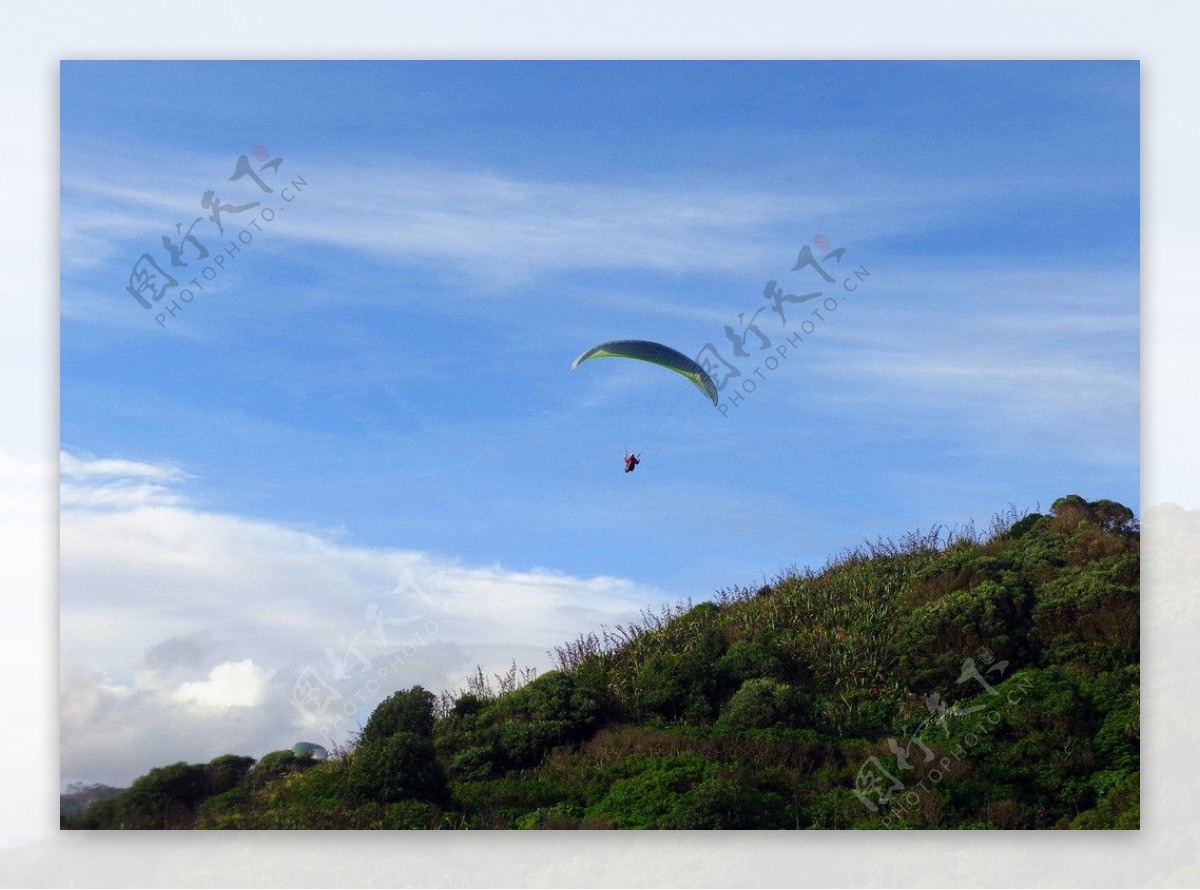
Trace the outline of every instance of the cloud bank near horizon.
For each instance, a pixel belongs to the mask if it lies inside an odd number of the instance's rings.
[[[398,549],[355,547],[334,530],[299,530],[271,522],[206,511],[189,490],[197,481],[179,466],[125,459],[89,458],[64,451],[61,461],[61,722],[63,779],[123,784],[154,766],[183,760],[200,762],[227,752],[258,756],[307,737],[326,744],[345,742],[389,692],[419,683],[435,691],[461,688],[478,665],[487,675],[517,665],[548,668],[547,650],[578,633],[623,621],[663,598],[659,592],[616,577],[577,578],[548,569],[463,565],[450,556]]]

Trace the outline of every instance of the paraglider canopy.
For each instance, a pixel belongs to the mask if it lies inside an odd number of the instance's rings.
[[[600,344],[586,351],[572,362],[572,371],[589,358],[610,357],[635,359],[655,364],[677,373],[692,381],[712,402],[715,407],[718,403],[718,392],[715,383],[701,365],[676,350],[659,343],[640,340],[617,340]]]

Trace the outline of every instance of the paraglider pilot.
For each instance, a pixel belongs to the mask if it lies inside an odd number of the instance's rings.
[[[632,472],[640,462],[637,456],[631,453],[627,453],[624,458],[625,468],[626,473]]]

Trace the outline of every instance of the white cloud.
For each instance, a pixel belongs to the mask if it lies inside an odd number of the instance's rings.
[[[64,484],[74,487],[60,514],[62,773],[66,780],[125,782],[155,765],[233,753],[256,756],[326,730],[339,742],[365,721],[374,705],[392,691],[419,683],[433,690],[461,688],[477,664],[491,674],[515,659],[520,666],[548,667],[546,650],[582,632],[634,618],[640,608],[663,600],[661,593],[615,577],[578,578],[539,567],[516,571],[502,566],[464,566],[446,557],[414,551],[351,546],[331,532],[301,531],[264,521],[200,510],[175,491],[189,476],[177,467],[130,461],[96,461],[65,454]],[[151,496],[140,493],[150,479]],[[306,688],[322,695],[305,699]]]
[[[225,662],[213,667],[205,681],[183,683],[171,696],[177,701],[195,704],[207,709],[221,710],[233,707],[244,708],[257,706],[262,702],[270,679],[274,672],[261,669],[255,665],[251,658],[236,662]]]
[[[63,479],[141,479],[161,481],[176,481],[187,476],[181,468],[171,465],[157,464],[141,461],[118,459],[84,459],[65,451],[60,453],[60,473]]]
[[[273,251],[300,244],[311,257],[314,246],[335,247],[391,264],[421,264],[472,281],[477,295],[564,270],[641,269],[675,273],[734,272],[772,267],[778,228],[793,232],[796,219],[832,220],[859,239],[894,235],[951,218],[960,208],[1011,194],[1012,183],[963,180],[952,182],[865,175],[850,184],[815,186],[811,176],[785,178],[791,185],[661,179],[643,182],[536,178],[397,155],[362,158],[352,167],[311,158],[286,159],[280,173],[309,183],[297,189],[285,220],[270,228]],[[89,271],[102,258],[117,258],[133,244],[157,245],[161,227],[196,202],[182,183],[208,181],[232,159],[188,156],[170,172],[171,188],[146,181],[147,161],[130,156],[110,157],[102,147],[94,147],[74,158],[71,169],[103,169],[104,179],[76,175],[63,179],[62,253],[65,273]],[[393,301],[396,295],[368,287],[355,298]],[[86,319],[72,305],[81,296],[72,291],[63,309],[71,318]],[[341,290],[336,298],[344,303],[350,296]]]
[[[156,464],[140,461],[108,459],[83,459],[63,450],[60,454],[60,502],[63,506],[117,509],[144,506],[179,504],[185,502],[182,495],[170,486],[185,480],[188,476],[178,467],[167,464]]]

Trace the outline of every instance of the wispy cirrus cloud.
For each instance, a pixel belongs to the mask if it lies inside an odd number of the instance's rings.
[[[871,427],[882,442],[919,434],[936,451],[1009,456],[1016,460],[1051,455],[1107,468],[1136,466],[1139,459],[1140,378],[1137,333],[1139,326],[1137,276],[1120,266],[1060,264],[1048,269],[997,270],[965,259],[943,264],[908,259],[891,266],[871,262],[873,274],[854,295],[840,294],[834,312],[817,306],[823,320],[810,319],[803,307],[790,314],[787,329],[771,316],[763,324],[775,348],[809,318],[815,330],[790,352],[753,400],[799,411],[818,410],[830,419],[853,418],[860,428]],[[771,350],[761,351],[745,360],[745,375]]]
[[[362,156],[353,164],[298,157],[283,160],[275,186],[302,180],[286,209],[277,194],[267,195],[243,182],[224,182],[235,158],[172,157],[168,185],[146,180],[148,169],[164,170],[161,158],[150,164],[133,157],[101,158],[104,149],[94,146],[72,161],[74,167],[106,169],[105,180],[64,173],[62,227],[64,270],[92,269],[99,258],[117,258],[132,245],[157,248],[159,237],[172,233],[175,223],[208,214],[198,208],[201,192],[217,183],[227,201],[241,198],[277,208],[286,221],[272,227],[271,241],[312,252],[332,248],[388,265],[421,265],[493,292],[563,271],[645,270],[665,272],[744,272],[776,264],[775,247],[781,230],[795,238],[795,226],[836,220],[839,228],[860,238],[889,237],[951,220],[964,208],[1010,196],[1012,181],[902,179],[864,173],[850,186],[823,185],[806,170],[780,171],[778,187],[736,181],[690,181],[667,177],[635,182],[541,178],[492,169],[457,166],[401,155]],[[202,222],[199,236],[216,244],[228,241]],[[255,211],[227,217],[235,232]],[[1052,191],[1063,183],[1038,185]]]
[[[179,466],[121,459],[101,459],[91,460],[63,451],[60,455],[60,502],[62,506],[72,508],[105,508],[110,509],[183,504],[186,498],[177,486],[190,477]]]

